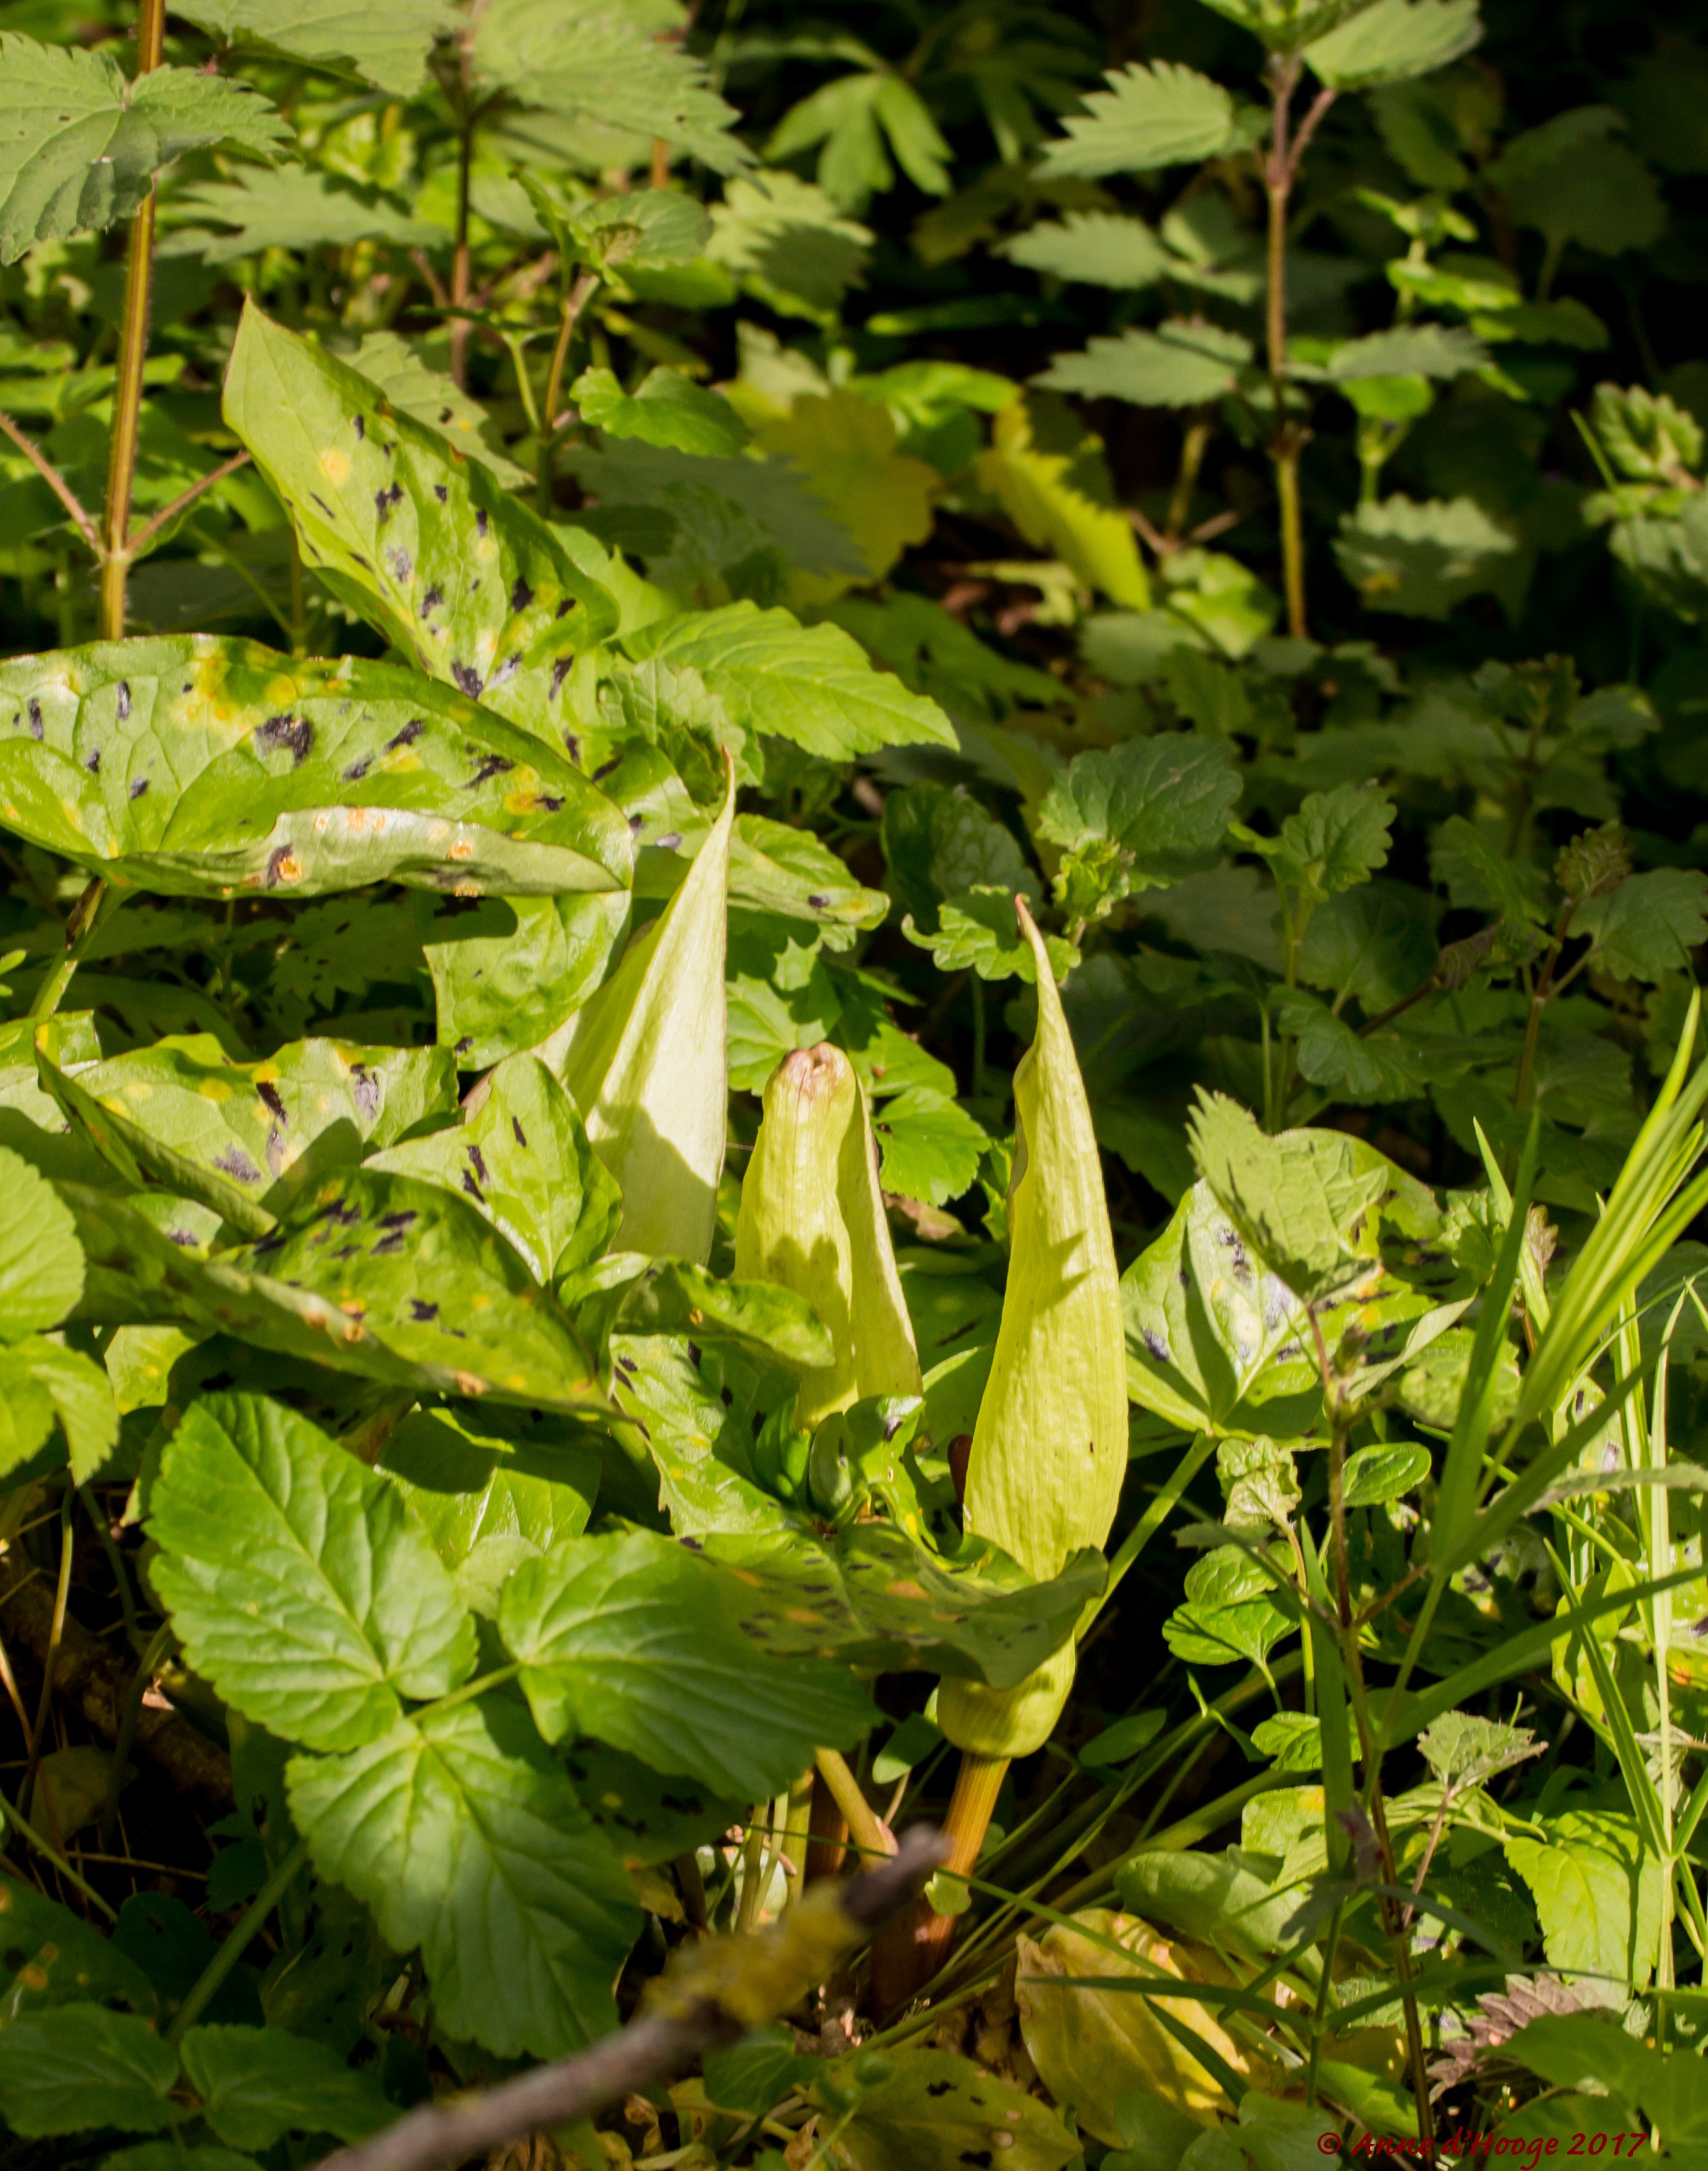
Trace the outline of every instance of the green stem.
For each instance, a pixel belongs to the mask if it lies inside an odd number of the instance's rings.
[[[816,1770],[846,1822],[854,1843],[869,1856],[881,1859],[895,1852],[896,1844],[892,1833],[867,1800],[857,1779],[844,1759],[834,1750],[822,1749],[816,1753]]]
[[[185,1997],[167,2032],[167,2040],[175,2046],[206,2008],[308,1860],[308,1841],[301,1839],[270,1879]]]
[[[9,1825],[63,1878],[112,1922],[117,1921],[117,1912],[108,1901],[77,1872],[59,1852],[0,1793],[0,1825]]]
[[[163,1623],[156,1633],[138,1666],[120,1713],[106,1788],[100,1811],[98,1829],[102,1850],[109,1849],[124,1786],[125,1773],[132,1748],[145,1696],[160,1663],[174,1640],[170,1626]]]
[[[16,1798],[20,1816],[29,1816],[51,1709],[56,1663],[67,1612],[74,1548],[72,1509],[76,1491],[68,1482],[62,1494],[61,1506],[61,1557],[48,1643],[43,1663],[43,1675],[38,1706],[28,1745],[24,1777]],[[48,1822],[56,1824],[50,1807]]]
[[[576,324],[601,284],[600,275],[590,270],[582,270],[562,301],[560,328],[550,362],[538,435],[536,473],[536,507],[543,518],[549,515],[555,482],[555,454],[564,381]]]
[[[62,957],[49,970],[27,1013],[31,1019],[44,1019],[55,1014],[99,927],[109,916],[119,900],[103,878],[95,876],[85,888],[66,923],[66,948]]]
[[[101,639],[116,641],[124,639],[130,551],[130,524],[147,342],[157,195],[153,185],[131,222],[127,251],[126,287],[120,328],[102,530],[99,627]],[[161,65],[165,18],[164,0],[141,0],[137,22],[137,78]]]

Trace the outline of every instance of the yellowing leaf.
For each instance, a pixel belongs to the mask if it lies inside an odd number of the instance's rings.
[[[1015,1074],[1016,1145],[1008,1207],[1011,1256],[996,1351],[970,1449],[964,1502],[966,1530],[996,1543],[1038,1579],[1056,1574],[1075,1548],[1103,1545],[1113,1519],[1127,1461],[1125,1357],[1119,1284],[1092,1115],[1044,943],[1021,899],[1015,905],[1036,960],[1038,996],[1037,1035]],[[1074,1677],[1074,1654],[1071,1643],[1018,1689],[999,1692],[963,1683],[944,1684],[938,1722],[956,1745],[993,1756],[1023,1756],[1043,1744],[1058,1717]]]
[[[865,1098],[853,1068],[839,1050],[827,1044],[789,1054],[777,1068],[765,1090],[763,1118],[744,1181],[736,1238],[736,1278],[777,1284],[808,1300],[830,1332],[836,1354],[832,1365],[805,1373],[799,1392],[796,1423],[807,1430],[860,1398],[923,1394],[920,1365],[887,1231]]]
[[[790,414],[765,424],[758,440],[768,453],[789,458],[804,472],[810,489],[849,531],[872,580],[880,578],[894,566],[908,545],[924,541],[932,530],[932,501],[941,479],[929,464],[896,453],[896,424],[887,407],[843,389],[798,399]],[[841,576],[797,576],[790,592],[800,600],[827,600],[852,584]]]
[[[711,1249],[727,1122],[727,1021],[725,974],[730,855],[735,795],[732,773],[725,807],[677,891],[652,925],[631,944],[613,978],[537,1052],[565,1083],[581,1114],[589,1141],[623,1192],[624,1212],[614,1243],[622,1250],[706,1262]]]
[[[1058,399],[1017,400],[995,417],[992,444],[974,463],[978,485],[995,496],[1025,540],[1064,560],[1084,584],[1129,608],[1144,611],[1152,604],[1149,582],[1141,562],[1132,528],[1114,502],[1113,490],[1098,437],[1083,432]]]

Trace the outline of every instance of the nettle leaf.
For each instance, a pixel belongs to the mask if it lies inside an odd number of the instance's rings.
[[[479,1211],[513,1245],[543,1285],[565,1268],[597,1256],[611,1240],[622,1208],[617,1184],[596,1156],[570,1097],[543,1063],[530,1054],[508,1056],[490,1075],[458,1123],[369,1156],[368,1167],[434,1182],[470,1198]]]
[[[940,907],[935,933],[921,932],[909,914],[902,922],[902,933],[911,941],[930,951],[940,972],[954,973],[971,968],[982,979],[994,980],[1017,976],[1028,984],[1036,983],[1034,952],[1018,930],[1013,891],[978,884]],[[1052,971],[1064,978],[1078,960],[1073,945],[1052,935],[1045,939]]]
[[[187,0],[174,11],[230,44],[253,45],[297,59],[351,71],[383,88],[405,98],[420,88],[433,36],[452,18],[447,0],[388,0],[385,8],[355,13],[339,0]]]
[[[742,1627],[737,1580],[691,1551],[652,1532],[632,1531],[623,1536],[576,1539],[519,1568],[503,1595],[499,1627],[506,1647],[522,1664],[522,1685],[543,1734],[554,1742],[570,1734],[591,1734],[665,1772],[681,1772],[736,1799],[773,1796],[810,1763],[816,1746],[849,1746],[875,1720],[867,1691],[841,1663],[818,1657],[763,1655]]]
[[[1127,897],[1152,887],[1166,887],[1213,863],[1241,789],[1229,742],[1191,735],[1167,733],[1078,755],[1046,793],[1036,822],[1039,835],[1063,847],[1064,856],[1054,884],[1057,899],[1076,918],[1100,918]]]
[[[159,169],[187,152],[222,143],[268,158],[291,142],[291,130],[266,99],[249,88],[189,68],[163,66],[131,83],[108,51],[46,44],[16,33],[0,36],[0,263],[11,263],[35,243],[106,226],[137,211]]]
[[[725,186],[723,202],[712,208],[713,235],[706,253],[758,298],[784,315],[833,324],[848,289],[861,282],[874,236],[868,228],[840,215],[839,206],[825,191],[785,169],[770,169],[757,178],[735,177]]]
[[[265,1062],[233,1063],[211,1033],[164,1037],[150,1047],[68,1072],[56,1067],[41,1044],[36,1059],[45,1089],[127,1184],[139,1190],[152,1183],[209,1205],[247,1234],[260,1235],[297,1195],[336,1167],[355,1166],[369,1146],[384,1146],[423,1121],[455,1113],[456,1073],[447,1051],[363,1048],[324,1038],[291,1043]]]
[[[859,1522],[832,1541],[805,1536],[714,1536],[706,1541],[709,1555],[736,1574],[742,1631],[755,1648],[782,1654],[834,1650],[843,1664],[875,1672],[918,1669],[1005,1688],[1022,1681],[1072,1636],[1085,1608],[1100,1594],[1107,1571],[1100,1554],[1089,1547],[1072,1554],[1059,1575],[1036,1582],[995,1547],[967,1547],[965,1557],[946,1560],[891,1524]]]
[[[780,737],[823,759],[845,760],[888,745],[917,743],[956,746],[953,726],[936,703],[911,692],[895,675],[875,669],[852,636],[829,622],[804,628],[787,612],[742,603],[656,622],[624,639],[624,652],[634,662],[655,659],[699,672],[708,689],[723,700],[731,721],[745,731]]]
[[[1240,136],[1233,97],[1222,85],[1190,68],[1164,62],[1149,67],[1138,62],[1106,76],[1110,88],[1085,94],[1086,114],[1065,118],[1065,137],[1048,146],[1037,169],[1041,178],[1094,177],[1117,172],[1139,172],[1213,158],[1232,147]]]
[[[378,1739],[400,1718],[403,1702],[447,1696],[473,1672],[476,1654],[474,1626],[425,1537],[407,1516],[399,1493],[303,1418],[261,1396],[211,1396],[194,1403],[168,1443],[150,1497],[149,1530],[163,1550],[153,1574],[193,1664],[238,1709],[288,1740],[324,1750],[350,1749]]]
[[[563,223],[571,254],[580,261],[618,273],[688,265],[704,254],[713,231],[712,214],[695,199],[670,189],[651,189],[562,202],[553,208]],[[545,185],[531,174],[520,177],[538,209]]]
[[[1278,882],[1299,890],[1314,903],[1357,887],[1386,864],[1396,807],[1368,785],[1346,784],[1330,791],[1312,793],[1282,824],[1276,848],[1267,854]]]
[[[561,689],[575,655],[615,631],[618,609],[604,581],[610,566],[600,547],[578,530],[553,530],[506,492],[488,468],[395,407],[363,376],[248,305],[239,324],[225,380],[222,414],[291,512],[306,559],[334,592],[426,672],[543,738],[555,738],[565,712]]]
[[[983,1128],[950,1096],[928,1087],[908,1087],[889,1098],[873,1117],[872,1125],[881,1150],[881,1181],[886,1191],[939,1206],[969,1190],[975,1180],[981,1159],[992,1141]]]
[[[1324,83],[1337,89],[1366,88],[1411,78],[1446,66],[1476,46],[1483,35],[1477,0],[1376,0],[1304,47],[1302,57]]]
[[[1470,496],[1419,502],[1397,492],[1345,516],[1334,550],[1341,571],[1370,608],[1432,619],[1446,619],[1459,603],[1492,587],[1519,544],[1514,531],[1501,524]]]
[[[275,2027],[201,2026],[187,2030],[181,2046],[184,2069],[201,2099],[201,2115],[222,2138],[247,2150],[266,2149],[288,2133],[329,2134],[346,2142],[360,2140],[397,2115],[373,2079],[350,2069],[342,2057],[325,2045]]]
[[[1444,379],[1486,367],[1491,358],[1481,340],[1462,327],[1423,324],[1400,325],[1337,345],[1326,367],[1330,381],[1342,384],[1376,378],[1409,377]],[[1420,0],[1423,6],[1436,4],[1436,0]],[[1453,0],[1440,0],[1440,4],[1453,4]]]
[[[731,458],[748,442],[752,433],[731,404],[720,394],[698,386],[675,369],[653,368],[633,394],[626,393],[610,369],[588,368],[573,383],[570,392],[584,422],[617,437],[637,437],[648,443],[700,456]]]
[[[158,2035],[152,2021],[92,2004],[69,2004],[8,2021],[0,2034],[0,2092],[8,2125],[15,2133],[27,2137],[79,2132],[103,2127],[144,2131],[158,2131],[179,2115],[169,2094],[178,2077],[178,2051]]]
[[[1438,1718],[1418,1736],[1418,1747],[1443,1786],[1459,1788],[1483,1784],[1502,1772],[1544,1752],[1533,1731],[1499,1723],[1475,1715],[1453,1710]]]
[[[84,1287],[84,1260],[73,1217],[46,1181],[18,1155],[0,1148],[0,1343],[15,1343],[61,1322],[77,1305]]]
[[[1001,244],[997,252],[1015,264],[1063,280],[1134,291],[1153,285],[1170,271],[1175,260],[1148,224],[1137,218],[1099,211],[1068,212],[1061,222],[1041,222]]]
[[[525,1717],[484,1701],[427,1713],[344,1756],[293,1757],[286,1773],[291,1816],[309,1843],[317,1873],[366,1902],[394,1951],[422,1950],[436,2011],[447,2034],[478,2042],[502,2056],[558,2057],[612,2031],[618,2023],[612,1986],[642,1924],[616,1850],[587,1817],[564,1773],[528,1750]]]
[[[1036,382],[1050,388],[1088,397],[1113,397],[1145,406],[1190,407],[1217,399],[1235,390],[1240,370],[1251,362],[1254,349],[1244,336],[1202,321],[1166,323],[1156,332],[1132,328],[1114,338],[1094,338],[1082,354],[1058,356]]]
[[[558,116],[587,116],[603,126],[677,144],[715,172],[729,174],[752,162],[747,148],[731,133],[737,113],[707,85],[705,63],[674,40],[659,40],[638,19],[589,0],[566,8],[561,0],[495,0],[481,16],[474,43],[474,59],[480,78],[510,90],[520,101]]]
[[[626,888],[633,842],[623,814],[566,759],[526,732],[405,669],[347,657],[336,664],[281,656],[254,644],[190,635],[104,644],[0,663],[0,822],[120,887],[227,899],[244,892],[309,895],[388,880],[473,895],[485,888],[521,893]]]
[[[213,233],[202,224],[172,233],[163,242],[162,256],[190,247],[206,264],[222,264],[276,248],[306,250],[378,240],[399,249],[442,246],[447,238],[444,228],[414,216],[406,203],[372,186],[364,186],[340,174],[288,165],[272,171],[244,168],[230,180],[205,181],[174,190],[174,206],[228,232]]]
[[[1571,930],[1593,937],[1594,964],[1616,979],[1656,983],[1669,972],[1691,970],[1691,952],[1708,939],[1708,876],[1695,868],[1665,867],[1627,876],[1609,896],[1588,898],[1575,912]]]

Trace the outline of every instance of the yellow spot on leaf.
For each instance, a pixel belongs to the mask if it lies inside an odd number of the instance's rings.
[[[334,448],[326,449],[320,456],[319,464],[323,472],[335,486],[343,485],[351,472],[349,458],[340,449]]]

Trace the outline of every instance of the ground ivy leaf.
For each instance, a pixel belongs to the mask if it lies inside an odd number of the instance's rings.
[[[502,1599],[499,1627],[507,1647],[522,1663],[522,1686],[548,1739],[586,1733],[640,1756],[657,1769],[680,1772],[731,1796],[747,1800],[774,1794],[811,1762],[815,1747],[848,1747],[875,1718],[867,1692],[843,1664],[811,1657],[764,1657],[742,1627],[735,1581],[694,1552],[649,1531],[574,1541],[519,1568]]]
[[[886,795],[882,821],[883,847],[894,901],[929,934],[937,931],[939,905],[974,887],[1024,892],[1036,905],[1041,891],[1019,840],[964,789],[918,783]]]
[[[926,743],[955,747],[954,726],[934,702],[912,692],[893,674],[875,669],[852,636],[829,622],[804,628],[784,609],[761,610],[747,601],[660,621],[626,637],[624,651],[636,662],[653,658],[697,669],[742,729],[784,738],[822,759],[845,760],[891,744]]]
[[[255,644],[197,635],[104,644],[0,663],[0,820],[28,839],[120,885],[188,896],[306,895],[390,879],[460,893],[623,890],[629,882],[633,844],[624,817],[569,761],[535,737],[407,669],[349,657],[335,663],[281,656]]]
[[[336,1167],[355,1164],[367,1146],[386,1146],[420,1122],[456,1111],[456,1072],[449,1051],[369,1048],[319,1037],[289,1044],[262,1063],[235,1064],[210,1033],[169,1037],[70,1074],[53,1064],[46,1033],[38,1036],[37,1061],[43,1081],[75,1128],[85,1134],[126,1184],[139,1189],[153,1183],[211,1205],[245,1233],[260,1235],[296,1195]]]
[[[1428,895],[1394,881],[1374,881],[1330,898],[1312,913],[1298,949],[1299,976],[1311,986],[1328,990],[1342,1000],[1351,994],[1372,1015],[1383,1011],[1421,988],[1434,969],[1438,951],[1433,930],[1439,907]]]
[[[302,1417],[261,1396],[213,1396],[197,1401],[168,1443],[150,1498],[150,1532],[163,1549],[154,1576],[193,1663],[237,1708],[289,1740],[325,1750],[351,1749],[377,1739],[399,1719],[400,1700],[444,1697],[468,1677],[476,1659],[474,1629],[426,1538],[408,1517],[398,1493]]]
[[[345,1756],[293,1758],[286,1770],[290,1808],[321,1875],[347,1888],[372,1909],[387,1942],[399,1953],[421,1948],[441,2024],[450,2035],[472,2040],[501,2056],[561,2056],[610,2032],[618,2023],[612,1986],[642,1924],[615,1850],[590,1821],[563,1772],[517,1753],[527,1733],[502,1707],[474,1702],[399,1723],[383,1737]]]
[[[151,2131],[164,2126],[178,2115],[168,2095],[178,2076],[178,2052],[158,2036],[149,2020],[90,2004],[66,2004],[23,2018],[9,2018],[0,2034],[0,2092],[8,2125],[17,2135],[30,2137],[78,2132],[104,2127]]]
[[[1282,1004],[1277,1017],[1282,1032],[1297,1037],[1297,1057],[1301,1076],[1341,1100],[1393,1103],[1422,1096],[1439,1070],[1429,1061],[1427,1042],[1409,1040],[1402,1029],[1361,1037],[1347,1021],[1310,997],[1297,994]]]
[[[47,45],[15,33],[0,40],[0,263],[12,263],[35,243],[109,225],[137,212],[160,169],[185,152],[223,142],[270,157],[292,140],[290,130],[270,103],[249,88],[186,67],[163,66],[131,82],[110,52],[71,45]]]
[[[0,1342],[15,1342],[58,1324],[75,1307],[84,1289],[84,1261],[73,1218],[47,1182],[15,1153],[0,1148]]]
[[[971,968],[983,979],[993,980],[1015,976],[1029,984],[1036,984],[1036,964],[1032,951],[1018,930],[1012,891],[978,885],[945,901],[937,910],[935,933],[923,932],[908,914],[901,930],[908,941],[930,951],[940,972],[948,973]],[[1045,937],[1052,967],[1059,978],[1066,978],[1077,959],[1073,946],[1057,935]]]
[[[187,2030],[181,2046],[185,2071],[201,2099],[201,2115],[222,2139],[249,2150],[265,2149],[288,2133],[329,2134],[347,2142],[360,2139],[394,2119],[396,2113],[373,2080],[353,2071],[327,2045],[274,2027],[201,2026]]]
[[[948,1561],[891,1525],[867,1521],[829,1541],[793,1533],[751,1536],[717,1536],[707,1541],[708,1554],[736,1574],[743,1589],[735,1595],[744,1631],[755,1648],[787,1654],[833,1648],[843,1664],[876,1672],[917,1668],[1006,1688],[1024,1679],[1073,1634],[1084,1608],[1100,1595],[1106,1575],[1101,1555],[1090,1547],[1074,1552],[1060,1575],[1036,1583],[998,1548],[969,1544],[964,1558]]]
[[[555,1273],[598,1255],[610,1242],[622,1208],[617,1185],[594,1153],[572,1101],[544,1064],[531,1054],[509,1056],[491,1071],[458,1123],[369,1156],[368,1167],[426,1180],[463,1195],[515,1247],[543,1285]]]
[[[881,1181],[886,1192],[939,1206],[966,1192],[973,1184],[981,1159],[991,1142],[983,1127],[951,1098],[929,1087],[910,1086],[889,1097],[871,1118],[881,1151]]]
[[[1395,806],[1367,785],[1341,784],[1331,791],[1309,794],[1300,808],[1283,822],[1272,862],[1279,881],[1299,889],[1314,900],[1322,900],[1366,881],[1387,862]]]
[[[391,403],[361,374],[271,321],[251,303],[243,313],[225,381],[223,414],[291,512],[307,557],[323,581],[423,670],[557,746],[564,720],[563,683],[575,655],[615,631],[619,610],[604,580],[610,563],[591,537],[578,533],[574,547],[504,490],[496,476]]]
[[[1078,755],[1046,792],[1036,819],[1039,836],[1063,848],[1064,858],[1054,885],[1057,899],[1081,918],[1100,917],[1130,894],[1171,884],[1214,863],[1241,789],[1228,742],[1173,732]]]

